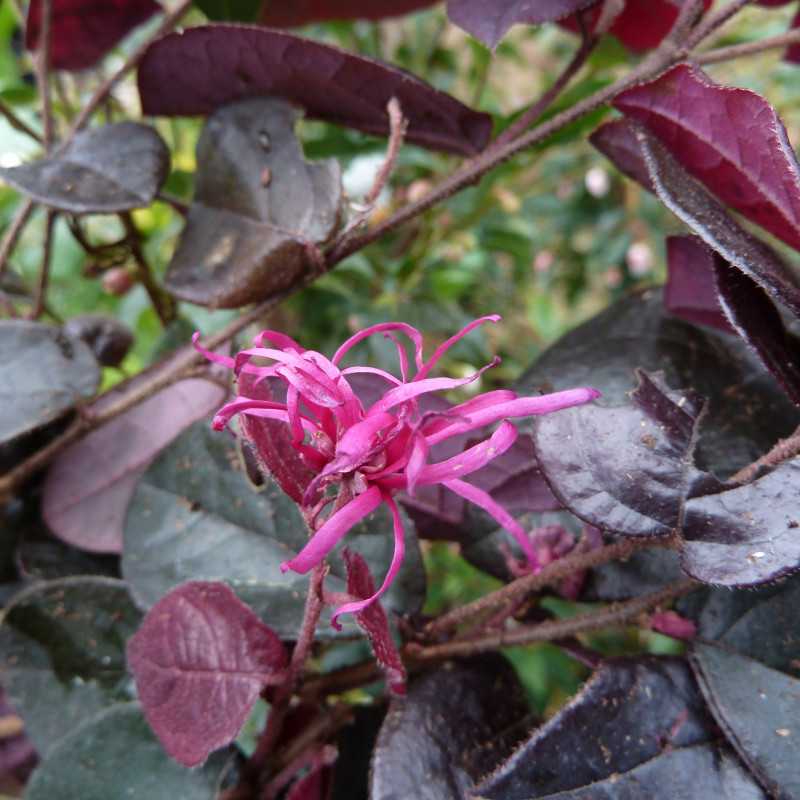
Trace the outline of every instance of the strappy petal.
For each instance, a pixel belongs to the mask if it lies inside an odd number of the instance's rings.
[[[448,339],[435,350],[430,359],[420,368],[415,380],[424,379],[446,351],[475,328],[480,326],[487,322],[497,322],[501,320],[500,315],[487,315],[471,322],[456,334]]]
[[[422,368],[423,338],[419,330],[406,323],[396,322],[388,322],[370,326],[358,332],[346,340],[337,350],[332,359],[333,364],[338,364],[348,351],[359,342],[379,332],[394,331],[399,331],[407,335],[414,345],[415,351],[415,362],[418,369]]]
[[[195,331],[192,336],[192,344],[195,350],[202,354],[208,361],[233,369],[235,362],[233,358],[215,353],[207,349],[200,344],[200,339],[201,335],[199,331]]]

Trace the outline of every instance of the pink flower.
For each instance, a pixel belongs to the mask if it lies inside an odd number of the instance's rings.
[[[526,556],[531,571],[539,568],[535,550],[523,527],[487,493],[463,479],[502,454],[514,443],[518,432],[508,419],[547,413],[588,402],[600,395],[594,388],[579,388],[536,397],[519,397],[509,389],[483,393],[442,413],[420,413],[417,400],[427,393],[450,390],[474,381],[498,359],[467,378],[429,377],[432,369],[451,346],[480,324],[501,319],[496,314],[475,320],[441,345],[425,361],[421,332],[404,323],[383,323],[361,330],[342,344],[331,359],[303,347],[284,334],[266,330],[257,335],[253,347],[242,351],[233,359],[202,350],[209,359],[233,369],[239,379],[240,395],[220,409],[213,421],[214,428],[221,431],[235,414],[285,423],[291,433],[291,444],[314,473],[301,497],[301,509],[315,531],[304,549],[280,568],[304,574],[320,563],[354,525],[385,502],[393,516],[395,547],[393,559],[381,587],[370,597],[341,605],[333,615],[334,626],[340,614],[360,612],[388,590],[401,565],[404,553],[404,528],[394,496],[402,491],[413,495],[417,487],[438,483],[482,508],[515,537]],[[379,332],[396,343],[401,377],[369,366],[341,367],[342,360],[355,344]],[[455,435],[483,428],[501,422],[489,437],[452,458],[429,464],[430,447]],[[372,373],[386,382],[387,389],[381,398],[365,409],[347,379],[355,373]],[[263,399],[252,389],[268,378],[279,378],[286,386],[285,402]],[[414,374],[411,378],[407,354],[396,334],[406,335],[414,348]]]

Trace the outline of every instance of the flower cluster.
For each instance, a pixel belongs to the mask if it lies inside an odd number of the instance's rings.
[[[236,414],[286,423],[291,436],[291,444],[314,473],[301,498],[301,507],[315,532],[300,553],[282,565],[282,569],[305,573],[321,562],[353,526],[385,502],[393,517],[395,546],[393,559],[381,587],[371,597],[342,605],[333,616],[361,611],[388,590],[401,565],[404,553],[404,528],[394,496],[400,491],[413,495],[417,488],[438,483],[483,509],[516,538],[532,571],[539,568],[534,547],[522,526],[486,492],[463,479],[510,449],[518,434],[510,419],[542,414],[589,402],[600,394],[592,388],[577,388],[536,397],[519,397],[511,390],[485,392],[444,412],[423,413],[418,404],[423,395],[454,389],[474,381],[498,359],[467,378],[429,377],[434,367],[449,348],[480,324],[501,319],[494,315],[475,320],[442,344],[425,361],[421,332],[406,323],[393,322],[375,325],[358,332],[343,343],[331,358],[304,348],[288,336],[269,330],[259,333],[251,347],[230,358],[203,351],[208,358],[233,369],[239,380],[239,395],[219,410],[214,419],[214,429],[223,429]],[[396,344],[400,376],[369,366],[341,366],[343,359],[355,345],[373,334],[383,334]],[[499,424],[486,439],[445,460],[430,464],[431,447],[453,436]],[[366,409],[347,379],[356,372],[376,375],[387,385],[384,395]],[[251,389],[271,377],[285,384],[285,401],[267,400]],[[397,335],[407,336],[413,349],[413,378],[408,353]]]

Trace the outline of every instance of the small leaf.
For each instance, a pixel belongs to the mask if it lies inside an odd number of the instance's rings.
[[[611,562],[591,571],[584,599],[588,600],[619,601],[656,591],[680,580],[684,579],[685,575],[681,569],[678,555],[675,551],[664,548],[649,548],[636,552],[624,561]]]
[[[476,780],[496,765],[515,741],[514,730],[526,715],[523,690],[508,662],[497,654],[447,664],[412,681],[407,697],[393,702],[382,726],[374,752],[370,777],[370,800],[394,800],[398,798],[423,798],[433,800],[460,800],[470,794]]]
[[[665,308],[672,314],[690,322],[711,326],[729,334],[734,331],[720,304],[715,277],[715,260],[720,257],[696,236],[669,236],[666,241],[667,249],[668,277],[664,292]],[[734,271],[727,267],[728,272]]]
[[[376,659],[384,671],[391,692],[398,695],[404,695],[406,691],[406,671],[391,635],[387,616],[379,602],[375,602],[360,612],[356,613],[356,621],[366,633],[371,645]],[[343,555],[347,570],[347,593],[357,599],[367,599],[375,594],[375,585],[366,562],[360,554],[345,549]]]
[[[305,109],[306,115],[378,135],[389,135],[389,119],[386,107],[391,97],[396,97],[408,122],[407,141],[423,146],[468,155],[479,153],[488,142],[492,125],[490,116],[473,110],[404,71],[342,50],[286,33],[251,26],[218,24],[193,28],[161,38],[150,46],[139,67],[138,84],[145,115],[207,115],[221,106],[244,98],[267,95],[280,97]]]
[[[15,596],[5,609],[0,632],[0,678],[10,700],[24,719],[27,732],[40,755],[45,756],[60,739],[97,712],[130,697],[130,684],[125,664],[124,643],[140,623],[141,616],[134,606],[122,581],[97,577],[75,577],[37,583]]]
[[[778,800],[792,800],[800,795],[800,761],[797,757],[800,732],[800,681],[763,665],[756,661],[713,645],[698,643],[693,646],[692,662],[701,687],[713,714],[728,740],[770,795]]]
[[[152,202],[167,177],[170,159],[166,144],[154,129],[140,123],[122,122],[82,131],[61,150],[40,160],[14,167],[0,167],[0,178],[35,200],[56,209],[77,214],[117,212],[147,206]]]
[[[308,577],[280,572],[280,564],[298,552],[307,540],[307,529],[297,507],[271,480],[258,493],[252,490],[243,472],[231,437],[211,431],[207,422],[199,422],[182,433],[153,463],[138,484],[125,524],[122,570],[138,603],[147,609],[177,585],[189,580],[224,581],[284,639],[295,639],[302,619]],[[389,566],[393,551],[392,523],[389,514],[381,511],[348,533],[343,543],[365,556],[372,572],[382,580]],[[420,608],[425,596],[425,581],[419,548],[408,525],[404,565],[382,601],[396,613],[412,613]],[[340,556],[333,555],[325,588],[332,592],[344,592],[346,571]],[[317,633],[318,637],[333,637],[327,608]],[[358,629],[345,617],[342,621],[351,634]]]
[[[146,718],[169,754],[185,766],[196,766],[204,762],[210,753],[227,745],[236,737],[264,687],[280,679],[288,658],[279,638],[224,584],[194,582],[182,585],[164,597],[148,612],[141,627],[127,645],[128,662],[135,678],[139,696]]]
[[[51,64],[54,69],[82,70],[93,66],[134,28],[138,26],[163,8],[153,0],[69,0],[53,0],[53,10],[51,34]],[[38,48],[42,17],[42,0],[31,0],[28,12],[25,35],[26,49],[33,51]]]
[[[60,453],[48,470],[43,488],[42,513],[47,524],[55,535],[77,547],[94,552],[121,553],[125,514],[138,481],[152,459],[187,427],[199,419],[203,419],[223,401],[226,392],[217,384],[199,378],[179,381],[96,429]],[[91,408],[100,410],[119,399],[121,391],[106,394]],[[126,390],[140,382],[138,375]]]
[[[15,320],[1,320],[0,325],[0,361],[3,365],[4,381],[0,396],[0,443],[5,443],[21,435],[35,430],[59,418],[76,405],[92,397],[99,383],[100,373],[97,363],[88,347],[81,341],[68,336],[58,328],[40,323]]]
[[[589,140],[594,147],[605,156],[626,176],[636,181],[651,192],[655,192],[641,149],[632,124],[627,119],[615,119],[600,126],[590,135]]]
[[[726,800],[760,800],[762,796],[749,777],[724,750],[715,746],[716,732],[687,665],[681,659],[648,657],[637,659],[617,659],[602,666],[587,683],[581,692],[516,750],[500,768],[477,787],[475,794],[486,800],[534,800],[540,797],[567,800],[616,800],[645,797],[655,800],[672,800],[678,797],[717,797]]]
[[[675,159],[690,173],[727,204],[795,248],[800,248],[800,168],[782,122],[766,100],[752,91],[715,85],[698,67],[680,64],[650,83],[637,85],[619,95],[614,102],[616,108],[641,123],[662,142]]]
[[[64,326],[64,331],[69,335],[83,340],[91,349],[96,358],[101,365],[111,367],[118,367],[125,357],[133,344],[133,335],[129,328],[113,317],[97,314],[83,314],[69,319]]]
[[[293,27],[331,20],[358,19],[376,20],[406,14],[434,4],[438,0],[382,0],[377,4],[372,0],[265,0],[260,23],[274,27]]]
[[[179,244],[167,270],[166,285],[175,295],[198,304],[213,307],[235,307],[262,300],[294,284],[307,271],[315,266],[308,255],[308,246],[324,243],[337,229],[342,193],[339,165],[333,160],[309,164],[293,131],[297,113],[283,101],[272,99],[253,99],[221,108],[208,119],[197,145],[196,191]]]
[[[462,28],[487,46],[494,49],[515,24],[538,24],[557,20],[586,7],[592,4],[596,0],[539,0],[533,3],[528,0],[495,0],[491,4],[481,0],[447,0],[447,14],[452,23]]]
[[[64,737],[32,775],[25,794],[25,800],[104,800],[114,797],[146,798],[150,800],[216,800],[225,775],[231,770],[233,753],[226,751],[216,754],[200,769],[188,769],[170,759],[152,733],[137,702],[116,705],[99,714]]]
[[[692,576],[702,581],[730,586],[748,586],[774,579],[800,568],[800,515],[797,502],[797,488],[800,483],[800,457],[782,464],[753,482],[692,499],[687,502],[683,530],[685,541],[682,552],[682,566]]]
[[[639,383],[626,406],[607,408],[597,405],[587,405],[543,417],[536,424],[534,439],[538,460],[552,489],[566,507],[591,525],[625,535],[644,536],[666,536],[680,526],[684,498],[694,485],[708,478],[693,466],[693,452],[697,427],[703,407],[702,401],[691,393],[670,393],[663,384],[640,372]]]

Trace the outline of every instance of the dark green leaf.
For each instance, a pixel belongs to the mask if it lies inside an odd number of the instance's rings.
[[[100,373],[97,363],[88,347],[80,340],[67,336],[58,328],[40,323],[14,320],[2,320],[0,324],[0,362],[3,366],[3,386],[0,392],[0,442],[5,443],[16,437],[34,430],[57,419],[76,405],[92,397],[99,383]]]
[[[153,201],[169,171],[169,150],[155,129],[139,123],[123,122],[89,129],[80,133],[63,149],[38,161],[12,168],[0,168],[0,177],[28,196],[50,207],[77,214],[117,212],[146,206]]]
[[[306,162],[294,131],[297,114],[286,102],[276,99],[258,98],[220,108],[207,121],[197,146],[198,169],[195,195],[180,242],[168,270],[166,284],[177,296],[198,304],[213,307],[236,307],[266,298],[292,285],[314,265],[307,248],[325,242],[337,229],[342,192],[339,165],[333,160],[315,163]]]
[[[173,587],[188,580],[225,581],[283,638],[295,638],[302,616],[307,579],[292,572],[280,573],[280,564],[299,551],[307,539],[306,527],[296,505],[269,480],[260,493],[253,490],[241,469],[234,442],[228,435],[211,431],[207,422],[194,424],[166,449],[143,476],[130,505],[124,533],[123,572],[138,603],[148,609]],[[348,533],[342,544],[362,552],[377,580],[382,580],[391,559],[393,541],[390,515],[383,509]],[[424,598],[424,573],[418,548],[409,527],[405,564],[386,596],[385,606],[400,613],[418,610]],[[336,555],[326,584],[331,591],[344,591],[345,566]],[[324,637],[334,634],[326,618],[318,633]],[[351,632],[355,627],[344,618]]]
[[[230,750],[217,753],[200,769],[188,769],[170,759],[152,733],[136,702],[117,705],[97,715],[62,739],[33,774],[25,794],[26,800],[105,800],[127,797],[154,800],[215,800],[219,795],[220,786],[232,769]]]
[[[46,755],[60,739],[97,712],[131,696],[131,683],[126,671],[125,642],[138,626],[141,616],[132,603],[124,583],[115,579],[96,577],[73,577],[36,584],[17,595],[6,609],[0,632],[0,677],[11,701],[25,720],[26,729],[40,755]]]

